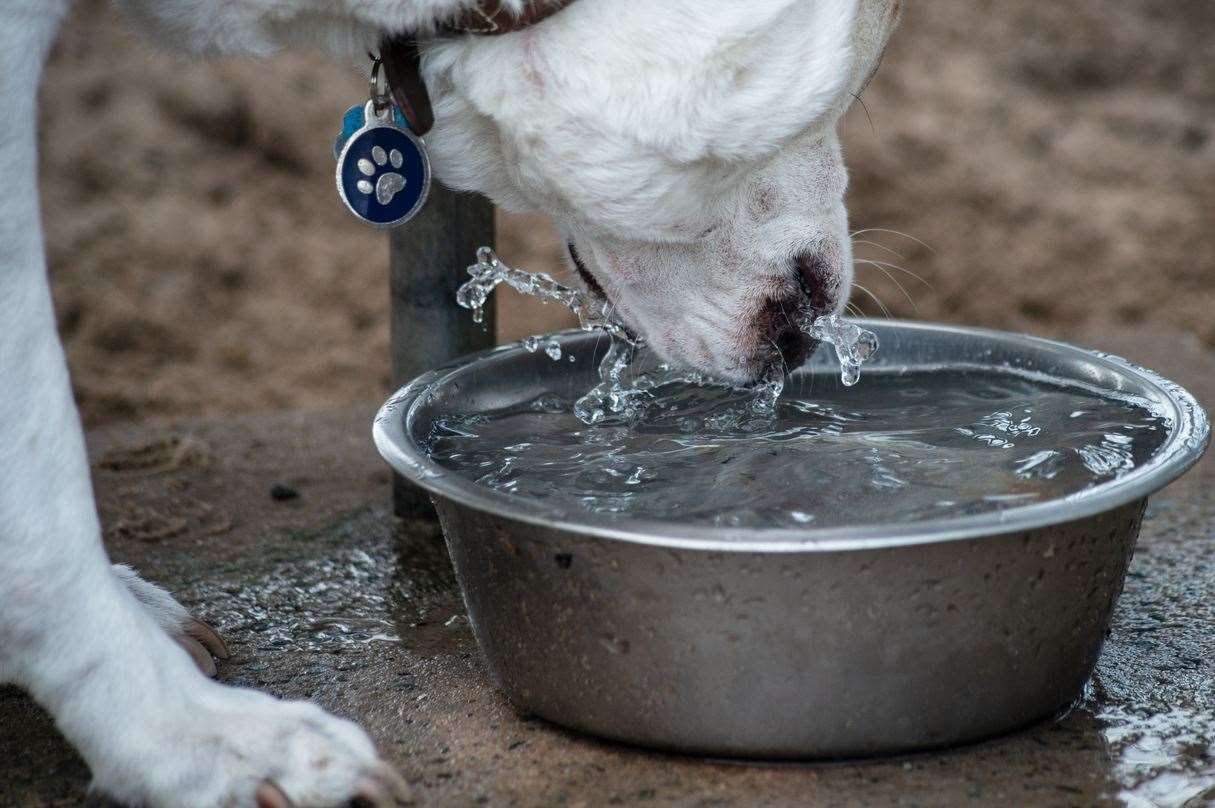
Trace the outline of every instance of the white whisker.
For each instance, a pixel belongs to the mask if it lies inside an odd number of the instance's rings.
[[[786,361],[783,355],[775,341],[771,337],[767,337],[768,342],[772,345],[774,351],[782,366],[782,375],[786,377],[789,375],[789,369]]]
[[[900,236],[915,242],[932,252],[935,252],[934,248],[918,238],[906,233],[892,229],[880,228],[866,228],[854,232],[849,235],[854,238],[859,235],[876,232],[889,233]]]
[[[870,290],[866,287],[860,284],[854,282],[853,286],[863,292],[875,302],[879,306],[885,317],[889,319],[892,318],[891,312],[885,304]]]
[[[854,263],[870,265],[873,266],[883,273],[891,282],[895,284],[912,307],[914,312],[918,315],[918,306],[912,298],[904,286],[896,279],[894,275],[877,262],[870,261],[863,259],[857,259]]]
[[[918,274],[901,266],[888,262],[871,259],[856,259],[853,263],[862,263],[882,267],[887,267],[894,270],[902,272],[911,277],[929,289],[935,291],[933,286]]]
[[[789,317],[785,309],[784,304],[782,299],[779,303],[780,309],[787,323],[790,327],[797,328]]]
[[[853,244],[863,244],[875,247],[895,256],[902,260],[906,260],[906,256],[893,249],[886,245],[871,240],[861,239],[853,239]]]

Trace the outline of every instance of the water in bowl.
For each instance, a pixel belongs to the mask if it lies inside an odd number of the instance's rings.
[[[594,386],[579,398],[567,399],[550,394],[507,409],[449,416],[434,422],[424,447],[435,462],[490,489],[531,499],[574,517],[581,512],[613,517],[736,527],[828,527],[911,522],[996,511],[1072,495],[1127,473],[1150,457],[1166,438],[1170,424],[1145,399],[1117,396],[1013,369],[939,368],[920,370],[886,367],[866,372],[865,384],[857,386],[862,364],[872,359],[878,345],[874,333],[835,315],[802,322],[805,332],[834,347],[839,370],[823,368],[796,374],[791,385],[778,373],[747,389],[716,386],[700,376],[659,363],[637,337],[586,294],[563,286],[550,277],[509,267],[483,247],[457,298],[477,318],[490,293],[500,284],[573,310],[585,330],[603,332],[610,339]],[[526,350],[569,360],[556,339],[532,337],[522,343]]]
[[[868,372],[862,386],[843,386],[834,373],[808,373],[796,377],[770,412],[755,408],[745,391],[672,382],[655,387],[641,416],[586,425],[575,413],[576,402],[549,395],[508,409],[446,417],[434,423],[425,448],[438,464],[494,490],[539,501],[574,516],[580,512],[616,517],[743,527],[819,527],[916,521],[994,511],[1070,495],[1127,473],[1152,455],[1167,435],[1168,423],[1142,400],[1106,398],[1093,391],[1011,371],[938,370],[902,372],[880,369]]]

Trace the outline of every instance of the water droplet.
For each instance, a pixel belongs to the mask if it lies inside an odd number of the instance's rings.
[[[811,337],[833,345],[841,368],[841,381],[846,386],[854,386],[859,380],[861,366],[872,359],[878,349],[878,340],[876,334],[855,324],[836,314],[822,315],[811,322],[802,321],[801,326],[802,330]]]

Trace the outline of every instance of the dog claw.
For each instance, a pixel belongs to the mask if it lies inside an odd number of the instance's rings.
[[[211,651],[193,636],[183,635],[175,638],[179,645],[186,650],[202,673],[209,678],[215,678],[217,674],[217,668]]]
[[[230,651],[224,639],[210,626],[202,621],[192,617],[183,627],[186,634],[196,640],[215,657],[222,660],[230,658]]]
[[[395,771],[386,765],[382,764],[374,770],[371,776],[360,783],[357,794],[345,804],[345,808],[393,808],[414,803],[409,787]],[[255,793],[256,808],[295,808],[295,804],[277,784],[267,779],[260,785]]]
[[[396,770],[385,764],[381,764],[374,773],[374,779],[365,780],[359,790],[359,797],[364,799],[369,804],[376,807],[393,808],[400,805],[408,805],[414,802],[412,791],[404,779]]]
[[[348,804],[349,808],[395,808],[402,805],[408,805],[414,802],[410,787],[398,773],[386,764],[380,764],[370,775],[359,784],[357,794]]]
[[[267,780],[260,785],[255,793],[255,800],[258,808],[293,808],[293,803],[281,789],[271,781]]]
[[[392,808],[396,803],[395,799],[389,796],[388,792],[378,783],[370,781],[364,781],[360,786],[357,794],[350,804],[351,808]]]
[[[191,656],[205,674],[212,677],[217,673],[213,658],[226,659],[230,656],[229,648],[221,636],[210,626],[192,615],[168,592],[157,585],[143,579],[129,566],[118,564],[111,568],[119,580],[144,607],[166,633],[178,642]]]

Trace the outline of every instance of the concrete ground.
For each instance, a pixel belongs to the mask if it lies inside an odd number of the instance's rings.
[[[1153,500],[1110,634],[1089,692],[1071,714],[1002,739],[960,749],[889,760],[801,765],[740,764],[656,754],[578,736],[514,711],[491,685],[462,612],[461,601],[434,522],[398,522],[389,514],[389,474],[369,442],[373,405],[330,414],[283,413],[211,423],[177,422],[148,427],[110,427],[89,437],[109,552],[176,592],[187,605],[224,632],[235,653],[219,667],[221,680],[295,698],[309,698],[364,725],[411,783],[421,804],[731,806],[774,805],[1141,805],[1215,805],[1215,499],[1211,489],[1215,468],[1209,461]],[[89,773],[41,709],[16,689],[0,689],[0,805],[76,805],[82,801]],[[1129,356],[1185,384],[1207,403],[1215,402],[1215,359],[1198,341],[1182,334],[1124,332],[1076,334],[1072,339]]]

